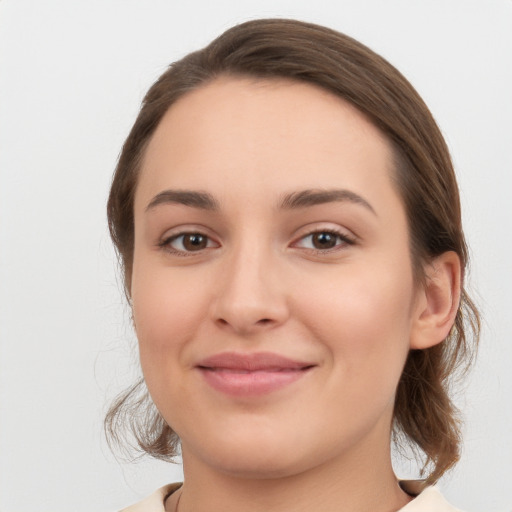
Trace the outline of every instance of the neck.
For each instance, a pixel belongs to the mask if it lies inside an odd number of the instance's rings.
[[[214,470],[184,453],[184,465],[185,483],[180,494],[167,507],[167,511],[175,511],[176,499],[180,497],[179,512],[262,512],[304,512],[316,509],[325,512],[365,512],[369,510],[376,512],[395,512],[411,500],[399,487],[391,466],[389,448],[380,453],[374,452],[369,456],[356,450],[351,454],[346,454],[341,460],[335,459],[296,474],[266,478],[235,475]]]

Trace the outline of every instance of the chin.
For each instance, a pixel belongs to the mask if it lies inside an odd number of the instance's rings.
[[[231,457],[227,460],[222,460],[221,465],[217,461],[219,471],[227,475],[255,480],[274,479],[278,479],[292,476],[302,472],[305,468],[296,460],[287,460],[283,458],[283,454],[267,456],[262,456],[262,454],[254,454],[254,456],[246,454],[235,457]]]
[[[266,439],[261,435],[243,436],[231,436],[213,439],[207,445],[203,444],[193,456],[187,449],[186,442],[182,444],[183,457],[185,465],[188,453],[195,458],[199,458],[210,467],[221,473],[241,478],[256,479],[270,479],[287,477],[304,471],[307,465],[307,461],[312,459],[305,454],[301,454],[296,445],[290,439],[286,440],[273,438]]]

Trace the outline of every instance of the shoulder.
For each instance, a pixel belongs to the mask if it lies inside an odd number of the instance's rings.
[[[123,509],[119,512],[165,512],[165,499],[171,494],[181,487],[182,483],[174,483],[162,487],[152,494],[143,500],[133,505]]]
[[[426,488],[420,493],[409,503],[398,512],[463,512],[448,503],[439,490],[435,487],[431,486]]]

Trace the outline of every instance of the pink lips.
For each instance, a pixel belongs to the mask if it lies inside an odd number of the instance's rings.
[[[301,378],[315,365],[307,362],[295,361],[273,353],[265,352],[249,354],[239,354],[230,352],[218,354],[200,361],[197,367],[208,384],[218,391],[235,396],[254,396],[269,393],[284,387]]]

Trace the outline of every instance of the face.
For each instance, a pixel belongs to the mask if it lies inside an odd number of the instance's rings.
[[[388,450],[395,390],[407,355],[415,317],[416,291],[412,273],[406,215],[392,180],[392,154],[386,139],[363,115],[342,100],[311,85],[284,81],[257,81],[222,78],[184,96],[167,112],[147,148],[135,197],[135,247],[131,294],[142,367],[148,388],[161,414],[181,438],[185,466],[208,468],[226,473],[282,476],[367,455],[371,457]]]

